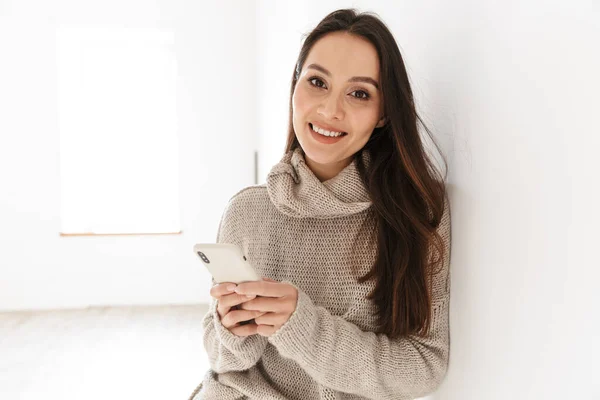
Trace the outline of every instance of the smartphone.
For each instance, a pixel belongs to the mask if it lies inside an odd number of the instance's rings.
[[[194,251],[206,267],[214,279],[216,283],[232,282],[237,284],[250,281],[260,281],[261,279],[243,253],[240,247],[234,244],[216,243],[200,243],[194,245]],[[246,321],[241,321],[240,326],[254,322],[254,319]],[[239,306],[235,306],[231,309],[239,309]]]
[[[194,251],[206,267],[214,279],[217,283],[232,282],[237,284],[249,281],[260,281],[261,279],[243,253],[240,247],[234,244],[216,243],[207,244],[199,243],[194,246]]]

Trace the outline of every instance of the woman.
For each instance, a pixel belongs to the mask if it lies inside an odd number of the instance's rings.
[[[449,352],[449,319],[450,212],[445,184],[425,152],[417,126],[418,117],[404,64],[392,34],[374,14],[339,9],[325,17],[304,41],[292,76],[288,141],[283,159],[270,170],[266,184],[245,188],[231,198],[221,220],[216,242],[238,244],[264,280],[257,282],[215,285],[210,292],[214,299],[203,321],[203,342],[212,366],[191,398],[206,399],[412,399],[434,392],[446,374]]]

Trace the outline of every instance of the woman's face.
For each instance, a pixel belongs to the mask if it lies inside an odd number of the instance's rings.
[[[382,113],[383,109],[379,78],[379,58],[375,48],[368,40],[343,32],[336,32],[325,35],[315,43],[309,53],[303,66],[292,97],[293,126],[298,140],[305,153],[307,164],[321,181],[332,178],[350,163],[353,155],[363,147],[370,137],[374,129],[383,125]],[[318,134],[324,129],[336,134],[343,132],[342,136],[334,138]]]

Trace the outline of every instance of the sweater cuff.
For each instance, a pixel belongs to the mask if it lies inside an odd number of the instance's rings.
[[[295,287],[298,291],[298,299],[296,309],[285,324],[277,331],[268,338],[269,342],[277,348],[281,355],[290,358],[294,358],[300,354],[306,354],[308,350],[314,345],[312,338],[314,333],[318,326],[318,319],[317,308],[307,294],[292,283],[283,281]]]
[[[222,325],[220,317],[217,311],[217,302],[213,301],[210,308],[210,312],[212,313],[214,326],[216,335],[222,345],[234,354],[238,354],[241,352],[246,352],[250,349],[255,348],[253,347],[259,340],[258,335],[253,335],[244,337],[240,337],[235,335]]]

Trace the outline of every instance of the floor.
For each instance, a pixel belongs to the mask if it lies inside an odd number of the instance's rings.
[[[0,399],[15,400],[46,399],[77,400],[108,399],[141,399],[146,400],[187,399],[209,367],[203,348],[201,320],[208,308],[204,305],[192,306],[115,307],[96,307],[80,310],[0,313]]]

